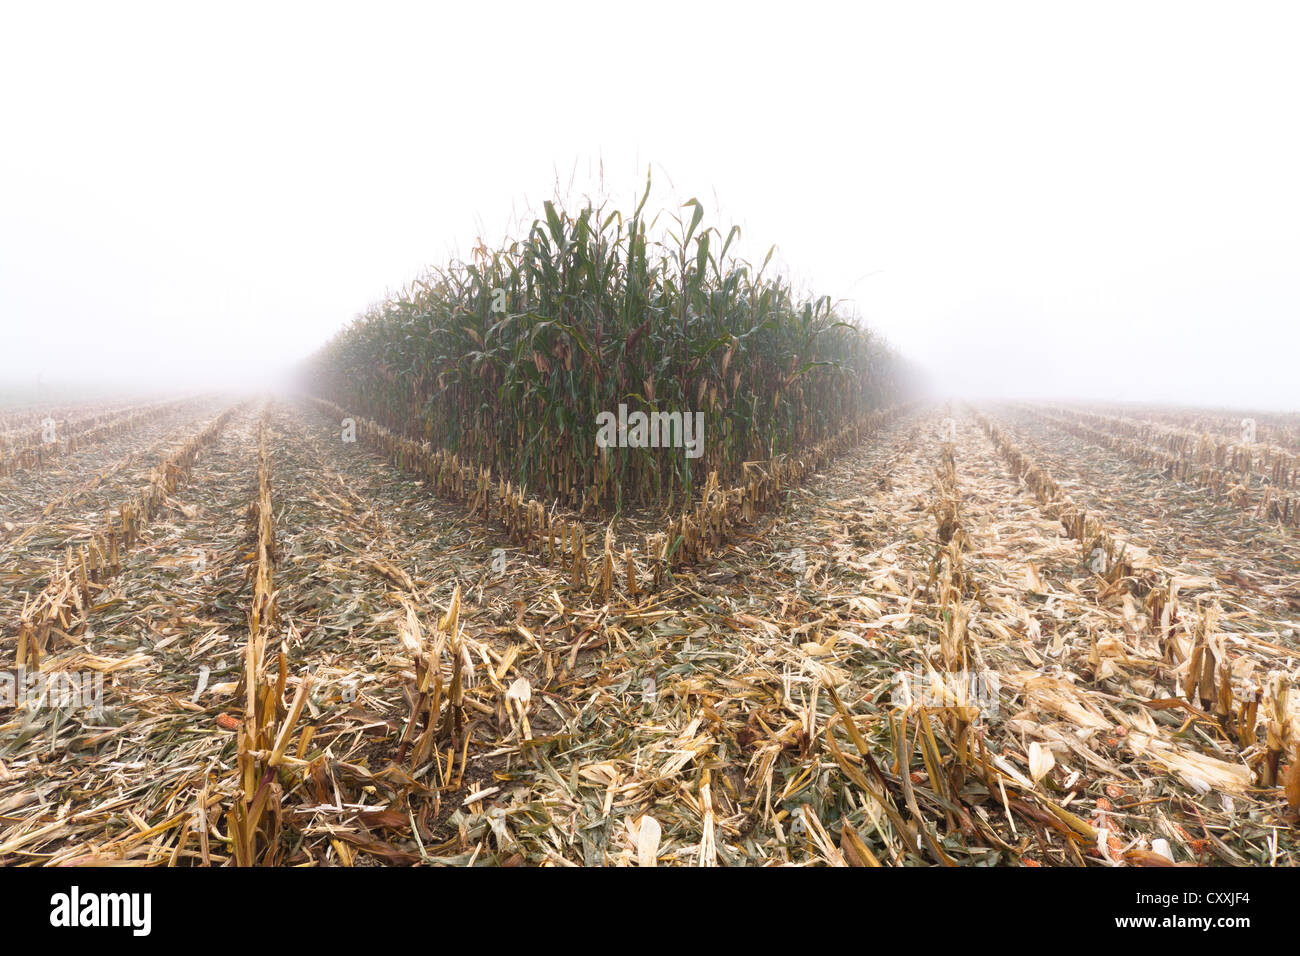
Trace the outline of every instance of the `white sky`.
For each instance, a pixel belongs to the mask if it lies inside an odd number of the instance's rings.
[[[603,163],[605,192],[630,207],[653,163],[661,204],[699,196],[711,218],[742,224],[746,252],[759,260],[772,242],[800,286],[854,301],[866,318],[953,394],[1028,394],[1300,408],[1300,109],[1300,8],[1293,4],[798,3],[650,4],[273,5],[5,4],[0,25],[0,382],[140,380],[193,385],[258,378],[310,352],[368,303],[481,236],[490,240],[561,185],[586,193]]]

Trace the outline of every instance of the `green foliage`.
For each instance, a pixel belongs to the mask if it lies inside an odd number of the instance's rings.
[[[772,252],[758,269],[728,253],[739,229],[723,234],[703,224],[703,207],[692,199],[657,240],[642,213],[645,199],[631,217],[588,206],[572,216],[549,201],[526,238],[494,251],[478,247],[471,260],[433,271],[354,321],[311,360],[308,388],[408,436],[423,438],[518,482],[540,497],[607,508],[683,499],[715,469],[725,485],[739,479],[744,461],[767,459],[824,439],[876,407],[895,402],[902,372],[893,354],[872,333],[838,317],[827,297],[801,301],[782,278],[765,274]],[[630,410],[705,412],[704,457],[690,460],[681,449],[597,448],[597,415],[622,403]]]

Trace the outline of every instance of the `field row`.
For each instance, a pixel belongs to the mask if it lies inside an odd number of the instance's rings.
[[[170,444],[154,433],[100,456],[97,475],[76,474],[8,544],[15,630],[3,650],[44,674],[98,673],[106,678],[101,709],[0,707],[0,861],[42,863],[508,863],[1153,864],[1173,862],[1271,863],[1296,852],[1287,816],[1295,813],[1294,623],[1283,600],[1291,572],[1284,556],[1260,558],[1245,585],[1200,563],[1222,535],[1253,533],[1194,502],[1176,542],[1118,498],[1141,472],[1118,458],[1080,485],[1069,456],[1057,463],[1051,430],[1065,436],[1062,415],[897,408],[801,462],[771,463],[735,490],[709,486],[685,514],[643,514],[595,527],[428,448],[316,401],[218,408]],[[80,504],[120,481],[125,492],[82,531]],[[163,442],[166,459],[145,469],[144,450]]]
[[[1206,434],[1218,439],[1241,440],[1244,430],[1248,432],[1253,429],[1257,442],[1280,447],[1292,453],[1300,453],[1300,414],[1292,413],[1256,411],[1232,412],[1221,410],[1199,409],[1177,410],[1159,406],[1111,406],[1101,405],[1092,410],[1118,417],[1169,424],[1191,432]]]
[[[1152,468],[1169,478],[1203,488],[1243,509],[1255,511],[1264,519],[1292,526],[1300,525],[1300,496],[1294,493],[1300,485],[1300,456],[1274,447],[1250,443],[1230,442],[1201,433],[1064,408],[1045,410],[1022,406],[1017,410],[1061,428],[1084,441],[1110,449],[1145,467]]]

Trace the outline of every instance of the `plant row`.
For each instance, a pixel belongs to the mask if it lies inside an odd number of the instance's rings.
[[[1161,429],[1148,423],[1131,422],[1065,410],[1052,414],[1030,407],[1030,414],[1086,441],[1102,446],[1144,467],[1154,469],[1167,478],[1207,489],[1216,496],[1243,508],[1257,510],[1261,517],[1300,527],[1300,500],[1278,489],[1296,489],[1300,471],[1296,461],[1273,456],[1266,480],[1260,480],[1265,466],[1262,458],[1253,458],[1245,446],[1235,446],[1231,454],[1220,454],[1208,436],[1192,436]],[[1213,463],[1225,458],[1247,469],[1226,468]],[[1088,422],[1099,417],[1109,423],[1101,428]],[[1154,438],[1163,444],[1152,444]]]
[[[1199,715],[1216,724],[1225,738],[1235,743],[1261,786],[1278,786],[1280,762],[1285,753],[1292,752],[1291,768],[1285,783],[1287,798],[1292,810],[1300,810],[1300,761],[1295,753],[1300,734],[1290,707],[1290,681],[1282,672],[1271,674],[1264,683],[1252,679],[1243,683],[1237,680],[1238,671],[1248,673],[1229,653],[1228,635],[1217,629],[1218,604],[1198,604],[1188,619],[1180,607],[1178,578],[1154,567],[1136,569],[1126,556],[1127,549],[1096,518],[1074,503],[1055,481],[999,427],[977,411],[974,415],[1015,476],[1024,482],[1038,499],[1042,513],[1060,521],[1067,535],[1080,543],[1091,570],[1103,578],[1111,592],[1126,591],[1141,600],[1168,672],[1177,678],[1187,704],[1200,708]],[[1259,717],[1264,716],[1264,748],[1258,746]]]
[[[53,440],[42,426],[24,433],[0,460],[0,477],[6,477],[22,470],[43,468],[58,458],[106,440],[115,435],[128,433],[140,426],[159,419],[176,411],[191,400],[180,400],[92,416],[62,426],[62,435],[55,427]]]
[[[472,516],[478,516],[503,529],[524,550],[570,568],[573,587],[593,587],[596,598],[607,599],[620,578],[634,597],[640,590],[638,569],[630,545],[622,549],[623,572],[615,573],[613,522],[605,530],[603,552],[589,564],[586,547],[593,536],[580,517],[560,514],[509,481],[494,477],[488,465],[466,463],[457,453],[402,436],[369,419],[357,417],[329,400],[313,399],[318,408],[338,422],[351,421],[358,441],[388,457],[398,467],[419,476],[435,496],[463,504]],[[660,585],[666,570],[706,560],[732,537],[737,529],[784,502],[784,493],[846,451],[871,437],[907,410],[904,406],[866,413],[863,418],[797,455],[781,456],[771,461],[746,463],[741,483],[722,489],[716,472],[709,475],[698,501],[667,518],[661,531],[646,535],[643,555],[649,566],[650,590]]]
[[[188,480],[200,453],[215,442],[238,408],[231,408],[222,413],[206,426],[188,439],[151,472],[148,485],[117,507],[105,510],[105,527],[95,531],[87,543],[68,549],[65,557],[56,563],[47,585],[33,598],[25,601],[20,617],[16,660],[34,672],[49,649],[52,635],[77,633],[84,624],[89,608],[106,581],[120,573],[123,558],[140,540],[141,533],[164,507],[170,496]]]
[[[490,252],[480,244],[471,260],[433,271],[360,317],[315,356],[306,370],[306,391],[348,407],[407,439],[426,441],[583,513],[611,513],[633,505],[694,500],[715,471],[723,485],[742,482],[747,461],[768,460],[825,442],[869,412],[896,403],[909,386],[909,373],[882,340],[837,312],[828,298],[805,298],[767,270],[771,254],[759,268],[728,253],[740,230],[704,227],[702,207],[693,200],[662,229],[643,213],[644,199],[632,216],[589,206],[572,215],[550,203],[526,236]],[[627,415],[680,415],[701,423],[698,449],[683,455],[681,428],[659,443],[634,438],[615,455],[602,438],[599,425],[622,410]]]

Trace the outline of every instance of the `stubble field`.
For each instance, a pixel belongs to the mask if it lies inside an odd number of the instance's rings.
[[[705,487],[685,509],[621,511],[613,520],[539,501],[328,402],[295,395],[234,400],[203,396],[163,402],[0,411],[0,674],[0,864],[559,865],[1261,865],[1294,863],[1300,791],[1294,682],[1300,647],[1300,416],[1082,405],[901,405],[881,410],[802,455],[748,464],[736,488]]]

